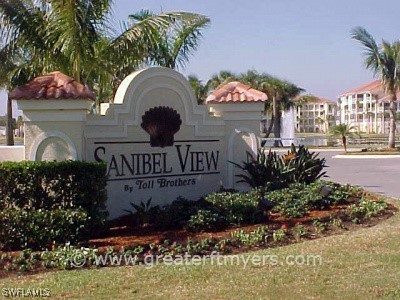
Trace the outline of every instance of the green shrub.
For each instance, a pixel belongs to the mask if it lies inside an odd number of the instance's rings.
[[[356,193],[359,193],[359,189],[345,185],[341,186],[333,183],[322,181],[317,181],[313,183],[307,184],[294,183],[283,189],[265,193],[265,198],[275,203],[274,210],[287,217],[303,217],[310,209],[317,209],[319,210],[329,208],[331,205],[345,202]],[[326,196],[321,193],[321,188],[327,188],[330,192]]]
[[[102,163],[97,163],[74,161],[64,161],[62,162],[8,162],[0,163],[0,210],[15,208],[27,210],[51,210],[74,209],[83,209],[90,218],[89,226],[96,229],[103,224],[107,216],[105,204],[107,199],[106,188],[106,164]]]
[[[218,193],[214,193],[209,195],[204,199],[208,202],[214,207],[221,211],[225,217],[228,223],[232,224],[237,225],[248,223],[254,223],[260,221],[262,217],[262,212],[257,208],[260,200],[262,199],[260,191],[256,190],[252,190],[246,193],[230,193],[226,192]]]
[[[265,196],[268,200],[274,202],[275,206],[273,210],[279,212],[283,216],[288,217],[292,217],[297,218],[302,217],[308,212],[310,208],[309,199],[314,197],[312,195],[308,195],[306,191],[304,191],[305,185],[295,184],[287,188],[280,190],[273,191],[265,194]]]
[[[194,215],[192,215],[186,224],[185,229],[191,232],[203,232],[219,230],[225,227],[227,224],[226,220],[222,214],[215,210],[211,210],[201,209]]]
[[[268,199],[276,204],[273,210],[279,212],[283,216],[288,217],[299,218],[304,216],[308,212],[309,208],[308,201],[297,194],[296,191],[289,188],[281,190],[274,191],[267,194]]]
[[[88,235],[87,225],[90,219],[85,211],[81,209],[56,209],[51,211],[42,209],[34,210],[26,210],[25,209],[3,209],[0,213],[0,249],[16,250],[25,248],[42,249],[50,248],[55,244],[75,243],[87,239]]]
[[[174,201],[170,204],[162,207],[158,215],[156,222],[157,226],[165,229],[174,228],[183,228],[191,217],[196,214],[201,207],[204,207],[200,201],[191,201],[180,197]]]

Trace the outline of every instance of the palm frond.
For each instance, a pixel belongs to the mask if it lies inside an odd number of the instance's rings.
[[[378,45],[373,37],[365,28],[361,27],[356,27],[351,31],[351,35],[353,39],[357,40],[363,45],[365,61],[365,64],[367,68],[372,70],[375,73],[379,72],[379,69],[381,65],[381,57]]]

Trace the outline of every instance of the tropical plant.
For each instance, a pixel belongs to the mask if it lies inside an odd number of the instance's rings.
[[[234,162],[230,162],[243,172],[235,177],[241,178],[238,183],[244,182],[254,188],[259,187],[264,188],[267,190],[272,190],[281,188],[285,186],[287,174],[293,170],[286,169],[282,161],[276,152],[270,150],[267,155],[263,149],[259,149],[256,158],[249,152],[247,152],[248,160],[244,161],[240,164]]]
[[[204,102],[207,96],[208,92],[208,88],[207,84],[203,84],[203,83],[197,76],[193,75],[189,75],[188,78],[188,80],[193,92],[194,93],[197,100],[198,104],[204,104]]]
[[[151,204],[152,198],[148,198],[150,199],[146,202],[140,201],[142,202],[138,205],[130,201],[130,205],[133,207],[134,211],[132,211],[124,209],[124,211],[129,213],[134,217],[137,222],[137,225],[141,226],[145,226],[149,224],[152,219],[152,218],[159,210],[159,206],[151,206]]]
[[[124,77],[141,65],[151,63],[156,63],[155,50],[158,46],[162,32],[167,37],[169,32],[173,31],[181,44],[175,48],[180,50],[174,53],[176,60],[183,63],[196,48],[200,31],[209,21],[206,17],[196,14],[181,12],[166,13],[148,16],[130,26],[123,22],[121,31],[113,30],[110,21],[110,13],[112,9],[112,0],[77,0],[73,1],[55,0],[48,1],[24,0],[0,0],[0,76],[0,87],[10,90],[42,74],[58,70],[72,77],[95,90],[100,100],[109,100]],[[8,115],[12,116],[11,99],[8,99]],[[190,33],[186,27],[193,28],[195,24],[203,24]],[[13,144],[11,135],[8,135],[8,143]]]
[[[336,125],[331,128],[331,132],[332,136],[339,137],[341,138],[344,148],[345,152],[347,152],[347,138],[350,137],[354,136],[355,133],[353,132],[357,129],[354,126],[343,123]]]
[[[244,83],[267,94],[269,100],[265,104],[265,113],[269,112],[271,115],[270,125],[265,136],[268,137],[272,130],[274,131],[274,137],[278,139],[280,138],[281,130],[282,112],[289,110],[297,104],[293,100],[305,91],[291,82],[285,81],[265,73],[261,73],[251,70],[240,75],[238,80]],[[282,142],[279,140],[275,140],[275,146],[281,146]]]
[[[357,27],[352,30],[352,38],[359,41],[363,45],[364,49],[365,64],[366,68],[372,70],[375,74],[379,74],[382,83],[386,91],[390,96],[390,126],[388,144],[388,148],[395,148],[396,121],[397,113],[396,107],[397,95],[400,91],[400,41],[398,40],[391,43],[383,40],[381,45],[378,46],[372,35],[364,28],[360,27]]]
[[[225,71],[220,71],[219,73],[215,74],[211,77],[207,83],[207,85],[211,91],[217,89],[223,85],[224,85],[232,81],[236,81],[238,80],[238,76],[232,72],[224,70]]]
[[[300,145],[297,149],[293,143],[290,150],[287,154],[282,157],[284,164],[287,170],[292,170],[288,174],[286,180],[292,183],[303,183],[308,184],[312,183],[325,176],[326,172],[323,172],[323,170],[326,166],[326,158],[319,158],[319,153],[315,152],[310,152],[306,146]]]
[[[174,25],[167,28],[159,27],[157,31],[154,31],[152,37],[155,42],[148,48],[148,59],[154,64],[174,69],[180,66],[183,67],[188,62],[190,57],[197,49],[202,36],[202,30],[206,28],[210,23],[209,19],[201,15],[197,15],[186,19],[184,23],[175,23]],[[134,24],[142,22],[147,19],[157,17],[154,13],[149,10],[142,10],[137,13],[130,15],[129,18]]]
[[[236,177],[242,178],[237,182],[244,182],[248,184],[252,187],[261,187],[261,192],[279,189],[287,187],[290,183],[300,183],[309,184],[315,182],[327,173],[322,171],[326,166],[324,158],[318,158],[318,154],[311,152],[304,146],[299,146],[298,150],[292,143],[291,150],[285,155],[280,156],[275,152],[269,151],[267,155],[263,149],[259,149],[256,157],[248,152],[248,160],[239,164],[231,162],[233,164],[243,172]]]
[[[238,74],[228,71],[222,71],[212,76],[210,80],[206,83],[209,90],[213,90],[233,81],[238,81],[250,86],[267,94],[269,100],[265,104],[265,114],[269,113],[271,116],[271,120],[265,136],[268,137],[273,130],[276,138],[280,138],[282,113],[283,112],[288,110],[295,106],[297,102],[293,101],[297,96],[301,94],[304,90],[292,83],[277,78],[266,73],[259,73],[253,70],[250,70],[244,73]],[[283,144],[278,139],[275,143],[276,146]]]

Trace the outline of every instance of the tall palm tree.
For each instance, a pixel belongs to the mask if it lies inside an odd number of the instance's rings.
[[[193,75],[189,75],[188,78],[188,80],[193,92],[194,93],[197,100],[198,104],[204,104],[205,99],[207,98],[208,92],[208,88],[207,84],[203,84],[203,83],[197,76]]]
[[[12,89],[16,86],[23,84],[35,77],[42,74],[57,70],[75,78],[95,90],[98,96],[103,99],[110,98],[122,79],[139,66],[149,62],[152,50],[157,48],[160,32],[167,33],[172,28],[181,35],[181,41],[186,41],[183,37],[187,23],[191,24],[197,20],[206,18],[197,14],[181,12],[167,13],[149,16],[129,26],[125,24],[122,31],[113,30],[110,23],[110,14],[113,2],[109,0],[76,0],[72,1],[58,0],[0,0],[0,71],[0,88]],[[8,114],[12,115],[11,99],[8,99]],[[7,144],[13,143],[10,135]]]
[[[379,75],[387,93],[391,95],[390,104],[390,126],[388,144],[388,148],[395,148],[396,121],[397,115],[396,104],[397,98],[397,94],[400,90],[400,41],[398,40],[390,43],[383,40],[381,45],[378,46],[372,35],[365,29],[361,27],[357,27],[352,30],[352,38],[359,41],[363,45],[364,49],[365,64],[366,68],[371,69],[374,73]]]
[[[347,138],[353,136],[356,129],[354,126],[343,123],[336,125],[331,128],[331,132],[332,136],[339,137],[343,140],[342,141],[344,148],[345,152],[347,152]]]
[[[174,69],[180,67],[184,67],[195,50],[197,50],[199,43],[202,37],[202,30],[206,28],[209,25],[210,21],[207,17],[201,15],[197,15],[186,20],[185,24],[176,24],[167,29],[159,27],[159,31],[154,32],[153,37],[156,42],[155,47],[151,47],[148,51],[148,58],[150,62],[160,66],[162,66]],[[134,24],[156,16],[154,13],[148,10],[142,10],[137,13],[129,15],[129,19],[134,22]]]

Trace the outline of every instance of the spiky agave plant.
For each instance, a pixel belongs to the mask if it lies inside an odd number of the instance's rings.
[[[290,173],[290,169],[285,168],[283,162],[277,154],[277,153],[270,150],[267,155],[262,149],[259,149],[256,158],[249,152],[247,152],[248,159],[247,161],[243,161],[241,165],[233,162],[230,162],[242,171],[242,173],[235,176],[241,179],[237,183],[245,182],[253,188],[257,188],[259,187],[266,190],[273,190],[285,187],[286,176]]]
[[[292,144],[290,149],[287,154],[281,157],[284,168],[291,171],[287,174],[287,178],[290,183],[302,183],[309,184],[321,178],[327,173],[322,171],[326,166],[326,158],[319,158],[319,153],[314,152],[310,152],[308,148],[303,145],[300,145],[297,150],[294,144]]]
[[[159,211],[159,206],[151,206],[151,204],[152,198],[151,198],[146,202],[141,201],[139,205],[132,202],[130,202],[130,204],[134,210],[135,211],[132,211],[124,209],[125,212],[129,213],[135,217],[137,221],[139,226],[146,226],[151,221],[151,217]]]

